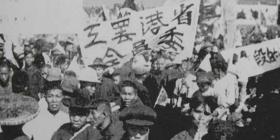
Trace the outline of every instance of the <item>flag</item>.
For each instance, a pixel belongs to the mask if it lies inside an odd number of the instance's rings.
[[[166,106],[166,105],[169,101],[169,99],[166,91],[164,87],[162,87],[160,91],[156,101],[154,107],[157,105]]]

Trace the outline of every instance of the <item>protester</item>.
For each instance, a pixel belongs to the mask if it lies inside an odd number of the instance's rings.
[[[12,78],[11,74],[11,70],[8,64],[6,63],[0,63],[0,95],[2,95],[12,93],[12,83],[11,81],[12,79],[11,76]]]
[[[112,113],[111,107],[108,101],[107,101],[103,99],[95,99],[94,101],[93,99],[94,109],[91,110],[92,118],[92,122],[93,127],[99,130],[104,139],[105,140],[120,140],[122,137],[124,133],[123,127],[123,123],[120,121],[118,117],[119,117],[118,114],[114,113]]]
[[[125,80],[127,81],[123,81],[120,85],[121,87],[121,91],[120,95],[122,100],[121,99],[122,104],[121,106],[121,110],[125,108],[130,106],[139,104],[143,104],[143,103],[139,97],[137,92],[137,88],[135,84],[131,81],[129,80]]]
[[[24,61],[25,67],[22,69],[27,73],[29,81],[28,86],[28,92],[29,96],[30,96],[38,100],[39,100],[39,98],[38,93],[42,92],[43,86],[43,77],[42,79],[40,71],[36,66],[35,68],[34,61],[34,56],[33,52],[25,52],[25,56]]]
[[[100,140],[102,137],[99,132],[95,129],[89,124],[87,122],[90,112],[90,108],[92,108],[92,106],[89,99],[86,98],[82,96],[76,96],[78,97],[67,98],[63,99],[63,104],[69,107],[69,112],[70,122],[68,123],[63,124],[54,134],[51,139],[52,140],[70,139],[77,140]]]
[[[148,90],[143,84],[143,83],[146,78],[148,74],[148,70],[150,69],[143,67],[138,66],[140,67],[133,68],[135,69],[133,70],[135,79],[134,82],[137,88],[136,87],[137,91],[137,94],[143,103],[147,106],[152,107],[153,105],[150,97],[151,93]]]
[[[151,128],[154,124],[157,116],[155,112],[151,108],[144,105],[133,105],[129,107],[128,107],[123,110],[122,111],[120,115],[120,120],[122,120],[124,124],[124,129],[126,132],[123,137],[122,140],[149,140],[149,136]]]
[[[31,121],[25,124],[23,128],[24,132],[30,139],[39,140],[50,140],[52,136],[60,126],[64,124],[69,122],[69,119],[68,114],[62,111],[62,104],[63,94],[61,88],[53,83],[52,84],[48,84],[49,86],[45,94],[45,99],[47,104],[47,108],[41,107],[40,113],[39,113],[38,117]],[[44,126],[44,130],[39,129],[37,129],[41,127]]]
[[[99,98],[108,99],[114,101],[119,95],[117,86],[116,86],[112,80],[112,79],[107,78],[103,76],[104,72],[105,69],[109,67],[103,62],[104,61],[100,58],[96,58],[92,64],[88,66],[92,68],[96,71],[98,80],[102,83],[97,87],[101,90],[98,93],[97,91],[96,97]]]

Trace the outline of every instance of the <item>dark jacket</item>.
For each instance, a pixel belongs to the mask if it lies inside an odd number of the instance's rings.
[[[124,133],[123,126],[123,125],[122,121],[120,121],[117,114],[113,113],[112,115],[111,113],[111,122],[109,126],[105,129],[101,131],[100,132],[103,137],[103,140],[120,140],[122,137]]]
[[[102,137],[98,131],[91,126],[87,126],[82,132],[75,136],[76,137],[72,140],[101,140],[102,138]],[[71,124],[69,123],[65,123],[67,124],[62,125],[53,136],[51,140],[68,140],[72,137],[73,137],[75,132],[71,129]]]
[[[39,69],[34,66],[32,66],[23,70],[27,73],[29,81],[28,84],[28,96],[30,96],[38,100],[39,100],[38,93],[43,91],[44,81],[42,77]]]

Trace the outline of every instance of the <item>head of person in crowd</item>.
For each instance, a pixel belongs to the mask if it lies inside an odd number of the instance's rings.
[[[166,59],[163,57],[158,57],[153,64],[153,68],[154,72],[161,72],[165,69],[166,63]]]
[[[29,79],[28,78],[28,74],[26,72],[19,70],[18,71],[14,71],[12,78],[12,91],[15,93],[23,93],[23,94],[27,92],[28,90],[28,83]]]
[[[33,65],[34,63],[34,53],[31,51],[28,51],[24,52],[24,54],[25,58],[24,56],[25,67],[27,67],[27,68]]]
[[[90,108],[91,110],[92,106],[89,99],[84,96],[79,95],[74,98],[64,98],[63,101],[62,101],[65,106],[69,107],[69,114],[71,127],[74,132],[76,132],[83,128],[87,123],[90,113]]]
[[[70,63],[68,58],[64,55],[60,55],[56,57],[54,61],[54,66],[61,69],[61,72],[64,73],[67,69],[69,65],[69,63]]]
[[[42,48],[46,47],[47,43],[46,40],[42,39],[39,39],[35,41],[34,46],[32,50],[35,55],[40,54],[42,54]]]
[[[78,74],[78,80],[79,80],[81,85],[80,88],[83,89],[87,90],[88,93],[90,97],[93,97],[97,91],[97,86],[101,84],[101,82],[98,78],[97,73],[94,69],[87,67],[83,68]]]
[[[124,125],[123,127],[126,132],[124,136],[126,138],[124,139],[133,140],[148,140],[151,127],[153,126],[156,120],[157,116],[157,115],[153,109],[147,106],[143,105],[133,105],[121,111],[120,116],[120,120],[123,121]]]
[[[192,69],[193,65],[191,58],[186,58],[188,59],[183,59],[181,65],[181,69],[182,67],[183,71],[190,71]]]
[[[110,125],[111,121],[111,109],[110,105],[108,101],[104,99],[96,99],[94,100],[93,101],[93,109],[91,109],[92,121],[94,127],[102,131],[103,130],[105,130]]]
[[[123,106],[126,107],[133,105],[134,102],[139,98],[137,92],[137,88],[135,84],[132,81],[128,80],[124,80],[126,81],[122,81],[120,85],[121,89],[121,93],[120,94],[122,101]]]
[[[178,53],[179,52],[173,51],[169,51],[168,53],[167,51],[167,56],[170,61],[174,61]]]
[[[65,71],[61,84],[61,87],[63,91],[64,95],[72,96],[76,96],[74,95],[73,94],[74,90],[75,90],[79,89],[80,85],[79,81],[78,81],[76,73],[73,71]]]
[[[225,60],[221,55],[217,55],[219,56],[215,59],[216,60],[210,61],[212,71],[216,79],[217,78],[221,78],[226,75],[228,67],[228,63]]]
[[[11,76],[11,71],[10,66],[6,63],[1,63],[0,66],[0,85],[4,87],[6,87],[9,83]]]
[[[212,79],[213,79],[209,73],[204,72],[200,72],[198,73],[197,74],[197,79],[196,81],[199,88],[199,91],[203,93],[204,92],[205,92],[210,88],[212,83]]]
[[[103,76],[105,69],[109,67],[104,63],[102,58],[96,58],[93,63],[94,64],[89,65],[89,67],[91,67],[96,71],[98,79],[101,79]]]
[[[211,109],[207,102],[205,102],[204,98],[199,97],[195,97],[191,99],[190,104],[190,109],[188,114],[192,117],[192,123],[197,126],[202,123],[206,123],[205,122],[209,120],[207,120],[208,116],[212,115],[211,114]]]
[[[115,84],[118,85],[119,85],[122,80],[122,78],[120,74],[120,69],[115,69],[113,73],[112,74],[112,78]]]
[[[143,66],[141,67],[135,67],[133,71],[134,71],[135,78],[138,82],[143,83],[143,82],[146,78],[148,76],[149,68]]]
[[[41,75],[41,77],[46,80],[48,75],[49,69],[51,69],[51,66],[46,64],[40,69]]]
[[[210,122],[208,128],[208,134],[203,137],[202,140],[238,140],[238,128],[236,127],[234,122],[230,121],[216,120],[214,120]]]
[[[67,37],[67,39],[65,43],[65,50],[66,54],[70,60],[71,59],[74,57],[75,53],[77,53],[77,47],[75,45],[74,38],[72,37]]]
[[[49,81],[49,83],[47,83],[48,86],[45,92],[45,99],[47,103],[48,107],[49,108],[47,108],[50,113],[54,115],[60,111],[62,104],[62,99],[64,98],[63,93],[59,84],[58,86],[56,83],[56,81]]]

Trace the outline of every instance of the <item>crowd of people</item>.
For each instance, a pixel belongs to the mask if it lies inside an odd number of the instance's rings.
[[[246,77],[245,73],[235,71],[223,57],[215,43],[211,44],[207,52],[210,56],[211,71],[202,71],[198,66],[201,59],[201,53],[189,58],[184,59],[179,63],[172,63],[172,55],[161,49],[154,49],[144,54],[135,56],[128,62],[117,68],[110,67],[103,62],[102,58],[96,58],[92,64],[87,66],[83,62],[80,55],[71,42],[65,42],[61,45],[64,49],[71,48],[63,54],[59,54],[47,61],[42,48],[49,44],[43,39],[38,39],[32,44],[24,44],[24,53],[20,55],[14,54],[17,64],[6,58],[4,49],[5,39],[1,35],[0,58],[0,95],[7,96],[15,94],[34,98],[39,105],[40,111],[34,119],[22,122],[18,126],[0,121],[1,129],[0,139],[7,140],[124,140],[234,140],[252,139],[273,140],[280,139],[280,129],[279,112],[279,88],[278,84],[279,70],[277,70],[254,77]],[[168,98],[159,100],[164,88]],[[70,61],[73,57],[77,58],[74,66]],[[55,55],[54,51],[51,55]]]

